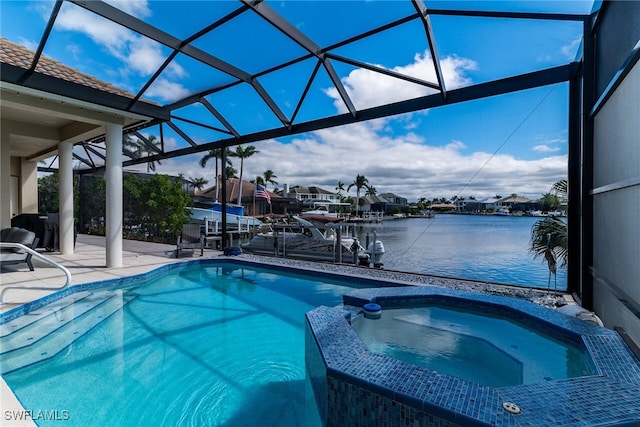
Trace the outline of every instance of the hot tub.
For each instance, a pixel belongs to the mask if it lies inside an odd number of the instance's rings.
[[[501,387],[598,374],[592,360],[583,342],[549,328],[540,327],[533,321],[526,322],[522,319],[511,319],[508,312],[477,302],[473,305],[451,298],[434,298],[434,302],[412,307],[386,308],[379,319],[373,320],[364,316],[357,316],[351,325],[370,351],[442,373],[463,378],[488,386]]]
[[[640,415],[637,398],[640,394],[640,363],[616,332],[519,299],[432,287],[405,287],[359,290],[344,296],[341,307],[319,307],[307,314],[305,358],[307,371],[322,419],[326,426],[408,425],[415,426],[450,425],[480,426],[495,425],[539,426],[544,425],[637,425]],[[451,338],[452,328],[439,328],[447,333],[439,337],[441,349],[454,346],[451,340],[465,341],[459,364],[467,364],[465,352],[477,349],[480,341],[488,357],[500,359],[490,368],[474,366],[471,370],[492,370],[499,373],[502,365],[514,381],[487,384],[459,373],[446,373],[416,362],[414,351],[405,359],[399,353],[389,354],[367,345],[356,331],[358,323],[376,328],[376,322],[395,317],[392,310],[414,327],[424,327],[424,316],[413,316],[416,307],[438,307],[453,308],[465,317],[470,313],[505,320],[541,337],[555,345],[569,345],[557,352],[574,353],[573,357],[562,354],[559,359],[547,361],[553,371],[536,376],[530,375],[517,350],[490,337],[478,337],[475,332],[461,334],[461,325]],[[391,341],[390,336],[405,345],[418,340],[415,331],[387,332],[382,342]],[[362,308],[367,302],[382,306],[380,319],[365,319]],[[528,347],[527,343],[513,341],[515,346]],[[539,352],[541,359],[550,353]]]

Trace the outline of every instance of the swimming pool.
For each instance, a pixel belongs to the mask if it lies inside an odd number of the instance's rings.
[[[25,408],[35,413],[39,425],[60,425],[60,420],[46,418],[64,418],[64,426],[186,425],[203,426],[312,426],[318,424],[318,417],[305,381],[304,350],[304,313],[319,305],[335,306],[341,302],[342,294],[362,285],[257,268],[233,263],[200,263],[196,262],[141,283],[125,284],[117,288],[82,290],[1,325],[3,354],[0,363],[4,378]]]
[[[40,417],[38,425],[173,425],[314,426],[326,420],[331,426],[416,425],[581,425],[601,424],[635,426],[640,418],[637,397],[640,393],[640,364],[616,333],[518,299],[433,286],[460,286],[459,282],[441,278],[418,277],[396,272],[270,259],[268,263],[246,256],[206,259],[167,265],[149,274],[76,286],[0,314],[0,337],[10,337],[18,358],[1,357],[0,371],[27,410]],[[363,304],[373,300],[382,303],[396,299],[405,304],[424,302],[424,295],[462,298],[470,304],[510,305],[514,315],[532,319],[544,327],[560,328],[568,337],[584,341],[598,371],[594,375],[495,388],[440,373],[370,352],[348,322],[361,314]],[[43,319],[57,330],[40,338],[27,333],[31,323]],[[502,405],[510,401],[521,405],[522,414],[512,416]],[[279,358],[271,358],[270,347]],[[427,286],[398,286],[419,283]]]
[[[513,321],[492,311],[487,306],[483,311],[479,305],[473,307],[439,303],[433,303],[423,306],[385,309],[379,319],[371,319],[361,316],[351,325],[372,352],[396,358],[415,365],[489,386],[500,387],[591,375],[597,373],[585,346],[580,342],[560,338],[546,333],[545,329],[536,329],[535,325]]]

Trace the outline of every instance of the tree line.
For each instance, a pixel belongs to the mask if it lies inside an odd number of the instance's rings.
[[[188,208],[194,205],[192,200],[184,188],[184,180],[182,176],[174,179],[166,175],[157,174],[140,177],[134,174],[125,173],[123,177],[123,237],[129,239],[168,243],[175,243],[177,237],[180,233],[183,224],[189,223]],[[105,235],[105,214],[106,184],[104,179],[98,175],[76,176],[74,178],[74,215],[76,226],[81,233]],[[38,179],[39,203],[39,212],[59,212],[58,174],[54,173]]]

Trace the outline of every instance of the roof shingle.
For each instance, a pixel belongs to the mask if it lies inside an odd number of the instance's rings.
[[[71,82],[96,89],[105,92],[111,93],[129,98],[134,98],[134,95],[109,83],[100,80],[94,77],[74,69],[43,55],[40,58],[36,67],[35,71],[39,73]],[[4,38],[0,38],[0,62],[22,68],[26,70],[30,68],[34,57],[34,53],[25,47],[12,42]]]

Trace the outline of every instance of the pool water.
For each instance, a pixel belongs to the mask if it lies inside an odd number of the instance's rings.
[[[459,377],[492,387],[520,385],[597,374],[585,347],[570,342],[566,342],[521,324],[488,312],[461,310],[454,306],[433,305],[425,307],[404,308],[383,310],[380,319],[361,318],[351,325],[372,352],[392,357],[445,374]]]
[[[334,306],[341,303],[342,295],[355,287],[281,272],[274,274],[262,269],[240,267],[233,264],[209,264],[174,270],[143,285],[125,289],[93,292],[92,298],[99,298],[101,292],[123,302],[123,306],[86,331],[82,330],[83,310],[76,308],[76,333],[70,332],[64,337],[65,347],[55,357],[18,368],[3,376],[27,410],[64,414],[64,426],[146,425],[151,426],[311,426],[320,424],[311,390],[305,378],[304,351],[304,313],[320,305]],[[29,354],[44,354],[51,350],[38,342],[29,347]],[[36,421],[41,425],[60,425],[60,420],[47,420],[46,416]],[[25,338],[35,324],[18,331]],[[12,362],[0,360],[8,368]]]

